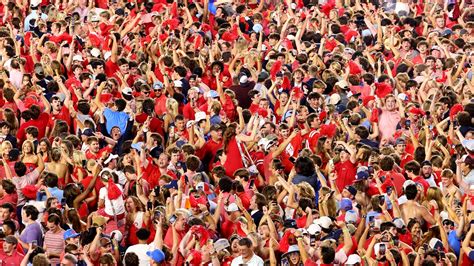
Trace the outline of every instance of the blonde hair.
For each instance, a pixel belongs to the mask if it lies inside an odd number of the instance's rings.
[[[173,118],[177,116],[178,114],[178,105],[179,105],[177,101],[176,100],[172,98],[168,98],[166,101],[166,108],[167,110]]]
[[[315,192],[313,188],[309,183],[305,182],[302,182],[296,185],[296,186],[299,192],[299,198],[305,197],[310,198],[315,198]]]
[[[34,153],[34,146],[33,142],[29,140],[25,140],[22,145],[22,156],[27,155],[24,152],[26,145],[29,145],[31,148],[31,153]]]
[[[12,148],[13,150],[13,146],[10,141],[6,140],[4,141],[3,141],[0,147],[0,151],[2,154],[4,150],[7,149],[7,145],[11,151]]]
[[[438,205],[438,209],[440,212],[444,210],[445,208],[444,203],[443,205],[442,199],[443,195],[441,189],[437,187],[429,187],[426,193],[426,201],[428,201],[428,202],[432,200],[436,201],[437,205]]]
[[[78,166],[82,166],[83,161],[86,160],[87,160],[85,155],[84,152],[83,152],[79,150],[74,150],[72,158],[74,163],[74,165]]]

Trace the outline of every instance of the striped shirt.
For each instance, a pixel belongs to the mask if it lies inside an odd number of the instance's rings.
[[[50,230],[45,233],[44,238],[44,247],[49,253],[53,253],[60,254],[64,251],[65,243],[63,237],[63,235],[65,231],[61,228],[59,228],[59,230],[55,233]],[[50,261],[51,261],[51,265],[56,265],[60,263],[60,259],[58,258],[51,258]]]

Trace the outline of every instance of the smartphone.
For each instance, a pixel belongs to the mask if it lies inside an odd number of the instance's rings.
[[[249,188],[253,188],[254,186],[255,180],[253,179],[251,179],[249,184]]]
[[[379,197],[380,205],[383,205],[385,202],[385,196],[384,195],[380,195]]]
[[[386,189],[386,192],[388,196],[391,196],[393,188],[390,186],[389,185]]]
[[[169,219],[169,223],[172,224],[177,220],[177,217],[174,213]]]
[[[113,232],[110,237],[111,240],[115,239],[115,234],[117,233]]]
[[[148,201],[147,204],[147,210],[149,211],[153,209],[153,203],[150,201]]]
[[[385,244],[380,244],[379,249],[379,254],[380,256],[385,255],[386,251],[386,247]]]
[[[425,114],[427,119],[430,119],[431,114],[430,111],[426,111]]]
[[[384,183],[386,179],[386,176],[381,176],[380,179],[381,182]]]
[[[316,244],[316,236],[311,234],[310,237],[310,246],[314,247]]]
[[[444,259],[445,257],[446,259],[446,255],[445,252],[441,251],[440,254],[440,258]]]
[[[393,245],[397,247],[399,246],[399,239],[393,239]]]
[[[38,244],[37,245],[37,240],[33,240],[31,243],[34,250],[36,248]]]
[[[155,197],[157,197],[160,193],[160,186],[156,186],[154,189]]]
[[[410,120],[406,120],[405,123],[405,125],[408,129],[411,125],[411,121]]]
[[[368,171],[371,176],[374,172],[374,170],[373,166],[368,166]]]
[[[154,217],[155,220],[159,220],[161,216],[161,212],[157,210],[156,212],[155,210]]]
[[[66,203],[66,199],[64,196],[61,200],[61,206],[63,207],[67,205]]]

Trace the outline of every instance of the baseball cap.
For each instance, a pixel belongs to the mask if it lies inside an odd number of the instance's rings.
[[[81,55],[77,54],[79,55],[74,55],[73,57],[73,61],[78,61],[83,62],[84,61],[82,57],[82,55]]]
[[[443,250],[443,244],[441,240],[437,238],[432,238],[429,242],[429,247],[432,249],[439,250]]]
[[[285,228],[294,228],[296,229],[297,227],[296,220],[292,219],[286,219],[283,224]]]
[[[406,144],[406,140],[403,138],[397,138],[395,142],[395,146],[396,145]]]
[[[352,205],[352,201],[350,199],[346,198],[342,198],[340,204],[340,210],[346,210],[344,211],[352,210],[353,206]]]
[[[239,209],[236,203],[231,203],[227,206],[225,207],[227,208],[225,208],[227,212],[234,212],[239,210]]]
[[[217,98],[219,97],[219,93],[218,95],[217,91],[213,90],[211,90],[207,92],[205,96],[208,98]]]
[[[117,159],[119,156],[115,154],[110,153],[108,157],[104,162],[104,164],[108,164],[110,162],[114,159]]]
[[[146,252],[147,256],[148,256],[155,262],[159,263],[164,261],[165,259],[165,254],[159,249],[157,249],[153,251],[148,251]]]
[[[288,251],[282,255],[283,257],[287,256],[292,253],[298,252],[300,251],[298,247],[298,245],[291,245],[290,247],[289,245]]]
[[[362,261],[360,256],[356,254],[351,254],[347,259],[347,260],[345,264],[346,265],[351,265],[360,264]]]
[[[346,223],[350,223],[354,224],[357,223],[358,217],[358,215],[356,211],[354,210],[348,210],[346,213],[344,218]]]
[[[397,229],[402,229],[406,226],[405,225],[404,221],[400,218],[395,218],[393,221],[393,222],[395,225]]]
[[[317,219],[313,222],[317,224],[323,229],[329,229],[332,223],[332,220],[327,216],[323,216],[318,219]]]
[[[355,196],[357,193],[357,189],[353,186],[349,185],[344,188],[351,193],[351,195]]]
[[[171,180],[169,183],[164,185],[164,188],[171,189],[171,188],[178,189],[178,180]]]
[[[63,234],[63,239],[66,240],[71,238],[75,238],[80,236],[81,235],[80,233],[76,233],[75,230],[71,229],[66,230]]]
[[[412,185],[416,185],[416,183],[412,180],[406,180],[403,184],[403,190],[405,190],[407,186]]]
[[[216,252],[218,252],[227,248],[231,246],[230,245],[229,240],[228,240],[224,238],[220,238],[222,239],[218,239],[215,243],[214,241],[214,248]]]
[[[163,89],[164,85],[163,84],[161,81],[157,81],[153,83],[153,89],[155,90],[159,89]]]
[[[206,118],[206,113],[204,112],[198,112],[196,113],[195,114],[195,121],[198,122],[202,120],[205,120]]]
[[[177,87],[182,88],[183,86],[183,85],[182,81],[178,80],[175,80],[173,83],[175,87]]]
[[[463,147],[469,151],[474,152],[474,139],[465,139],[461,142]]]
[[[307,232],[312,235],[315,235],[320,233],[321,231],[321,227],[317,224],[314,223],[312,224],[308,227]]]

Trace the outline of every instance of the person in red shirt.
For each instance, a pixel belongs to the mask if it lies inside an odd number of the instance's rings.
[[[7,236],[5,237],[5,241],[3,244],[2,250],[0,250],[0,260],[2,261],[2,265],[20,265],[22,261],[24,256],[19,253],[16,249],[18,242],[18,240],[13,236]]]
[[[51,104],[52,110],[51,114],[50,119],[46,128],[46,136],[50,136],[49,135],[54,127],[54,125],[56,120],[62,120],[67,123],[70,128],[71,124],[71,119],[68,107],[69,107],[71,94],[67,89],[62,82],[61,78],[57,77],[55,80],[62,92],[66,95],[63,104],[59,97],[55,95],[51,99]]]
[[[407,177],[416,183],[422,184],[425,195],[430,185],[423,177],[420,176],[421,165],[418,162],[413,160],[414,161],[408,162],[405,166],[405,171],[407,175]]]
[[[333,170],[335,170],[337,177],[336,181],[336,185],[339,191],[343,191],[344,187],[352,184],[355,179],[357,171],[356,158],[356,151],[346,143],[341,141],[337,141],[336,144],[339,145],[340,155],[340,161],[335,164]]]

